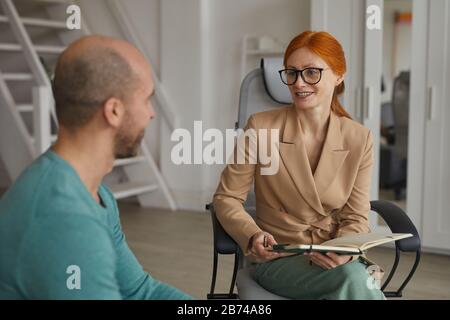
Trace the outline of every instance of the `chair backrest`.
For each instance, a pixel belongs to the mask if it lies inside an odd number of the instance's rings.
[[[283,56],[277,56],[275,57],[265,57],[261,59],[260,68],[254,70],[247,74],[241,85],[240,94],[238,119],[235,126],[236,128],[244,128],[248,119],[252,114],[273,109],[279,107],[288,105],[292,103],[292,98],[288,88],[281,80],[278,71],[283,69]],[[254,216],[256,212],[256,204],[255,195],[252,189],[247,196],[247,200],[244,205],[247,211],[250,215]]]
[[[393,111],[393,107],[391,102],[386,102],[382,104],[381,109],[381,125],[386,128],[390,128],[395,126],[394,116]]]
[[[264,111],[287,105],[292,103],[292,99],[288,87],[282,83],[278,71],[283,68],[283,59],[280,55],[276,57],[266,57],[261,59],[260,68],[253,70],[245,77],[241,85],[240,94],[238,120],[236,124],[236,128],[243,128],[248,120],[249,116],[255,113]]]
[[[408,71],[401,72],[396,78],[395,77],[392,95],[392,101],[393,111],[395,126],[395,146],[401,158],[406,158],[407,154],[409,115],[409,102],[410,80],[410,72]]]

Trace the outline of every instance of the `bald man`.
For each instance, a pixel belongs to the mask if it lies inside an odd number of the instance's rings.
[[[190,299],[188,295],[154,279],[144,271],[128,247],[121,229],[117,204],[112,194],[102,183],[103,177],[111,171],[115,159],[136,156],[145,128],[155,115],[150,99],[154,93],[151,67],[139,51],[126,42],[106,37],[90,36],[76,41],[67,48],[58,59],[53,86],[57,117],[60,125],[56,143],[28,167],[0,200],[0,299]]]

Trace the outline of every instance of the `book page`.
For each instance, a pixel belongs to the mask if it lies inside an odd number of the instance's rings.
[[[405,238],[412,236],[412,234],[387,234],[365,233],[361,233],[359,234],[355,234],[333,239],[322,243],[321,245],[332,246],[340,246],[358,248],[362,251],[375,246],[383,244],[388,242]]]
[[[356,254],[360,254],[361,252],[358,248],[354,247],[356,248],[345,246],[330,246],[316,245],[312,245],[311,248],[314,251],[333,252],[346,252]]]
[[[302,254],[306,252],[312,252],[310,251],[321,252],[334,252],[338,254],[349,254],[358,255],[362,253],[358,248],[342,247],[331,246],[313,245],[286,245],[280,244],[282,245],[274,245],[272,249],[269,249],[269,251],[278,252],[282,252]]]

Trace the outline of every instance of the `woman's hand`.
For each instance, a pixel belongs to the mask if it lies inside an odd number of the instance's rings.
[[[309,253],[305,253],[304,255],[310,258],[310,261],[323,268],[324,269],[329,270],[335,268],[348,262],[351,260],[352,256],[348,255],[338,255],[332,252],[330,252],[326,253],[326,255],[319,252],[311,252]]]
[[[260,263],[266,262],[278,258],[283,257],[290,254],[273,252],[269,251],[273,245],[277,244],[277,243],[273,236],[266,232],[258,232],[251,238],[249,250],[256,261]]]

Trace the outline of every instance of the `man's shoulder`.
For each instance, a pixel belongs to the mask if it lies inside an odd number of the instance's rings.
[[[78,215],[97,216],[92,211],[92,203],[88,197],[87,190],[83,190],[84,187],[81,181],[72,168],[66,164],[54,159],[46,153],[41,156],[28,167],[24,171],[6,193],[0,202],[0,207],[4,214],[12,213],[17,216],[23,219],[37,219],[44,217],[53,216],[60,217],[67,214]]]
[[[44,154],[43,154],[26,167],[15,181],[9,188],[5,196],[10,196],[13,194],[20,194],[24,197],[29,196],[35,196],[40,190],[44,189],[47,185],[43,180],[47,179],[50,174],[54,173],[54,169],[55,163],[49,158]]]

